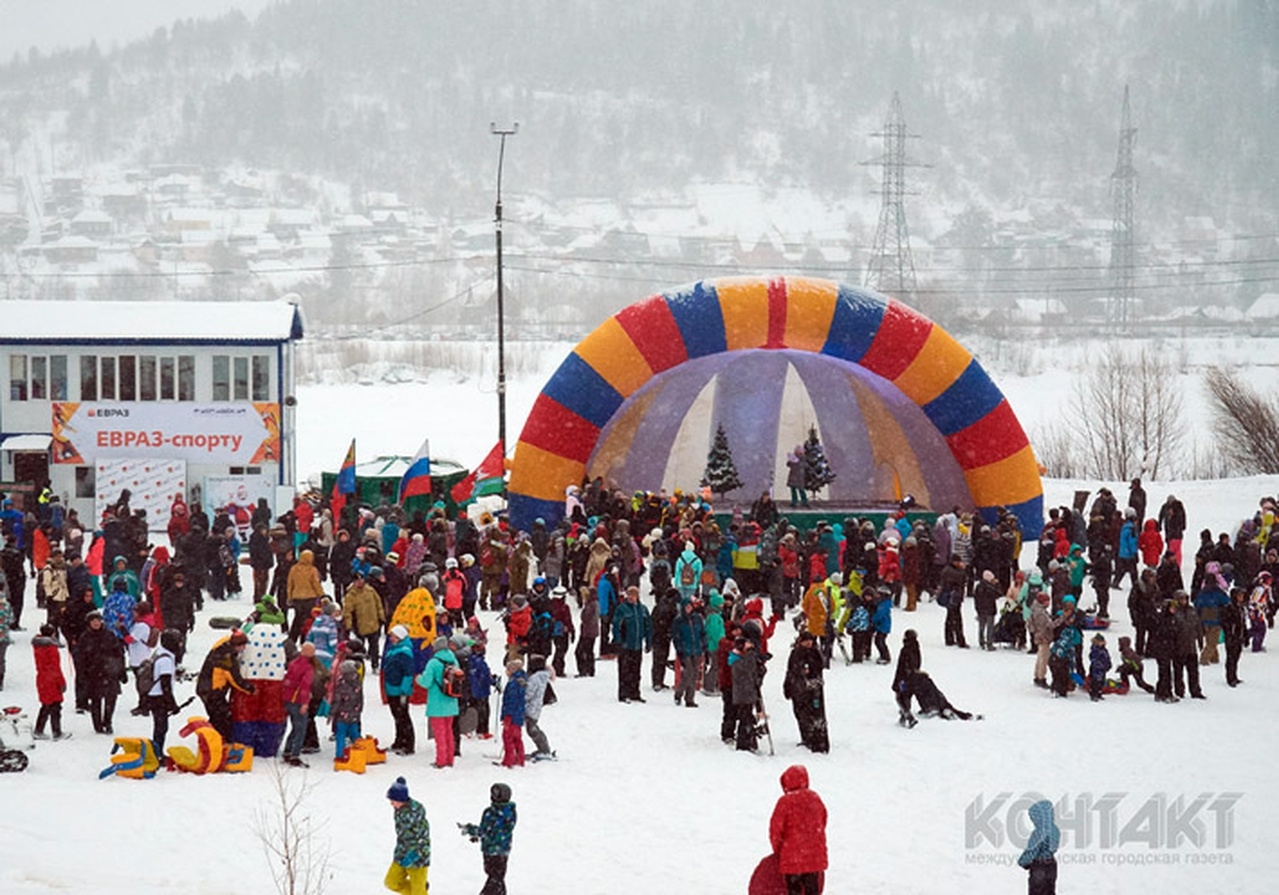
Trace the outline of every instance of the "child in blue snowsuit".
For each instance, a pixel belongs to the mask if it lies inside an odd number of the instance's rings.
[[[1105,645],[1105,637],[1099,633],[1092,638],[1092,645],[1089,655],[1089,667],[1088,684],[1091,701],[1100,701],[1103,697],[1103,693],[1106,681],[1106,674],[1112,667],[1111,659]]]

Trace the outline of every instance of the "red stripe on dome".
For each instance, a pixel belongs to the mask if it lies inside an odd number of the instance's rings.
[[[616,318],[655,373],[661,372],[681,364],[687,360],[687,353],[680,330],[663,296],[656,295],[628,307],[618,313]]]
[[[555,455],[584,463],[588,461],[601,432],[598,427],[546,395],[542,393],[536,400],[520,436],[520,440]]]
[[[860,366],[873,372],[891,381],[901,375],[912,363],[924,345],[934,325],[930,320],[895,299],[889,299],[883,318],[869,349],[859,362]]]
[[[975,469],[1004,459],[1023,449],[1028,443],[1028,438],[1006,398],[982,419],[945,438],[962,470]]]
[[[787,291],[785,281],[779,277],[769,280],[768,289],[768,326],[767,339],[765,347],[771,349],[786,348],[785,341],[787,303]]]

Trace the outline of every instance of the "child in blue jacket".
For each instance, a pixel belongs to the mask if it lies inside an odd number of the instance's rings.
[[[472,841],[480,843],[486,877],[483,893],[504,893],[506,889],[504,880],[512,844],[513,831],[517,821],[516,805],[511,800],[511,789],[506,783],[494,783],[490,789],[491,805],[484,811],[480,824],[459,824],[462,833]]]
[[[1092,638],[1092,645],[1089,656],[1089,671],[1088,682],[1091,701],[1100,701],[1103,697],[1103,692],[1106,681],[1106,674],[1112,666],[1111,659],[1105,645],[1105,637],[1099,633]]]

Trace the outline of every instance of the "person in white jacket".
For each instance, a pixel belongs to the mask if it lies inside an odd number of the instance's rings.
[[[525,693],[525,730],[538,748],[529,758],[538,760],[555,757],[555,753],[551,750],[549,742],[539,725],[540,715],[552,676],[551,670],[546,667],[546,657],[539,655],[531,655],[529,661],[529,672]]]

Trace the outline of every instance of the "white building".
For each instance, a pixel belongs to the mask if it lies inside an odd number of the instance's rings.
[[[252,504],[262,496],[281,512],[289,506],[295,487],[294,343],[304,335],[298,306],[287,302],[108,302],[0,301],[0,457],[0,492],[28,493],[48,481],[54,493],[88,525],[128,487],[133,508],[146,508],[152,529],[164,528],[175,493],[202,502],[208,510],[229,504]]]

